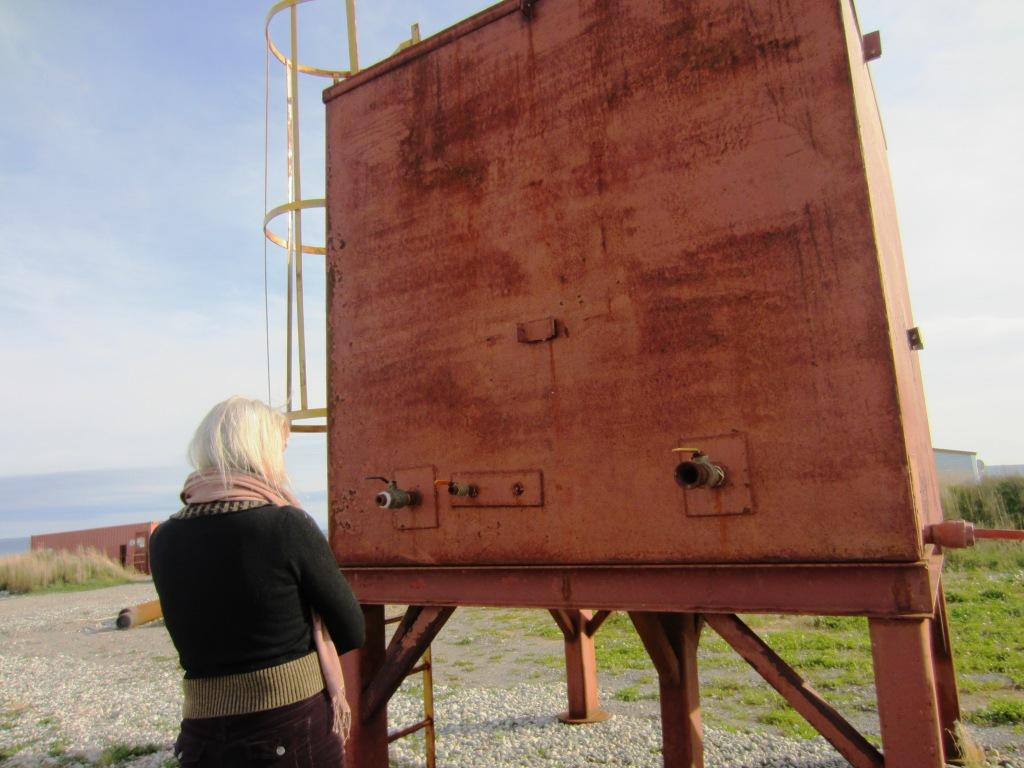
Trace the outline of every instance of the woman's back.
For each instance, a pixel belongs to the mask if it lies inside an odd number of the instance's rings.
[[[313,648],[310,627],[311,606],[320,613],[340,653],[362,644],[362,616],[358,605],[341,576],[323,536],[311,518],[300,509],[249,502],[192,504],[158,527],[151,540],[152,568],[167,626],[179,652],[188,679],[251,671],[279,664],[304,656]],[[221,512],[221,509],[248,505],[252,508]]]

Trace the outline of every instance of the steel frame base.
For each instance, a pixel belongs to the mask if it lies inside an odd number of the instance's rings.
[[[343,571],[362,603],[367,623],[367,645],[342,657],[354,723],[346,749],[346,765],[356,768],[387,768],[386,704],[406,673],[458,605],[547,608],[561,629],[565,642],[569,707],[562,720],[573,723],[598,722],[608,716],[599,708],[593,636],[612,610],[627,611],[659,675],[664,763],[667,768],[703,768],[703,745],[697,667],[697,647],[704,626],[717,632],[856,768],[938,768],[960,757],[951,734],[960,710],[941,581],[941,556],[907,564],[601,567],[564,569],[547,567],[405,568],[347,568]],[[868,616],[883,746],[880,753],[734,614],[741,612]],[[384,647],[383,603],[411,606],[388,648]],[[596,604],[606,608],[593,614],[589,609]]]
[[[567,710],[557,716],[563,723],[576,725],[600,722],[609,718],[611,714],[599,708],[596,659],[594,635],[609,612],[599,612],[597,616],[591,611],[551,609],[550,613],[563,634],[565,647],[567,694],[569,705]]]

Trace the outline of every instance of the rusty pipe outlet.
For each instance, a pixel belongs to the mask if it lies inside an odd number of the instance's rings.
[[[978,539],[992,539],[1024,541],[1024,531],[1016,530],[990,529],[977,529],[974,524],[963,520],[951,520],[925,526],[923,533],[923,542],[934,544],[946,548],[965,548],[974,545]]]
[[[478,494],[478,489],[476,485],[465,483],[457,483],[453,481],[447,484],[447,491],[451,496],[466,497],[476,497]]]
[[[973,524],[962,520],[951,520],[925,526],[923,533],[924,542],[938,545],[945,548],[966,548],[975,544],[975,528]]]
[[[378,493],[375,497],[375,501],[378,507],[385,509],[398,509],[408,507],[417,506],[420,502],[420,498],[418,493],[414,491],[408,491],[398,488],[393,482],[385,490]]]
[[[688,489],[701,488],[715,488],[723,485],[726,479],[725,470],[720,466],[712,463],[707,456],[699,452],[694,452],[690,460],[679,463],[675,470],[675,478],[677,483],[684,488]]]
[[[385,489],[376,494],[374,500],[376,505],[382,509],[399,509],[419,505],[421,500],[420,495],[417,491],[411,491],[399,488],[395,480],[388,480],[383,477],[374,476],[366,479],[380,480],[386,483]]]

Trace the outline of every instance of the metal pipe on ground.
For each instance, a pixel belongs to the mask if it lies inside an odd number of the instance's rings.
[[[159,600],[154,600],[125,608],[120,611],[116,620],[117,629],[130,629],[162,618],[162,608]]]

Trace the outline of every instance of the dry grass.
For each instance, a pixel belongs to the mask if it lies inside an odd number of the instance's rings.
[[[126,583],[142,578],[136,571],[124,567],[94,549],[79,549],[74,552],[64,551],[40,550],[0,558],[0,589],[15,593],[62,591],[103,587]]]
[[[966,768],[984,768],[988,765],[984,750],[959,720],[954,726],[953,736],[961,753],[962,765]]]

